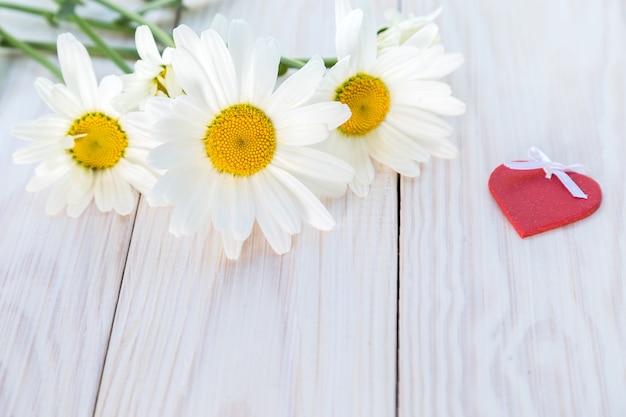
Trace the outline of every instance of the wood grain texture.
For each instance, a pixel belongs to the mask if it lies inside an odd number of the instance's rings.
[[[35,64],[16,57],[2,75],[3,83],[0,104],[0,177],[4,178],[0,193],[0,228],[2,235],[0,242],[0,415],[13,417],[32,416],[84,416],[92,414],[123,270],[129,243],[134,215],[123,217],[105,214],[91,208],[79,219],[70,219],[63,216],[49,217],[45,214],[46,191],[32,195],[25,191],[25,185],[33,173],[34,166],[15,166],[11,160],[11,154],[26,143],[13,138],[8,131],[9,126],[18,121],[37,118],[48,111],[34,91],[33,82],[37,75],[48,76]]]
[[[402,417],[565,416],[626,416],[626,322],[624,186],[626,83],[626,6],[619,0],[584,1],[402,0],[403,11],[425,14],[442,4],[444,9],[439,21],[446,50],[463,53],[467,62],[449,78],[456,96],[468,103],[468,114],[452,120],[460,153],[458,160],[426,162],[418,179],[401,178],[399,206],[396,175],[381,167],[369,197],[323,200],[338,223],[333,232],[319,232],[307,226],[294,240],[291,254],[275,256],[258,229],[244,246],[240,261],[225,259],[217,236],[210,232],[178,240],[167,232],[171,210],[151,208],[140,200],[136,219],[98,212],[92,206],[79,220],[44,215],[47,191],[32,195],[23,190],[35,167],[13,165],[10,154],[25,144],[9,135],[10,125],[48,112],[32,87],[35,76],[49,76],[45,70],[11,52],[0,52],[0,231],[0,416],[205,416],[228,417],[261,416],[396,416]],[[537,145],[557,161],[583,163],[603,188],[604,201],[597,213],[578,223],[523,240],[519,238],[487,191],[488,174],[503,161],[523,157],[530,145]],[[247,20],[257,34],[277,36],[285,55],[333,54],[334,1],[222,0],[216,5],[185,14],[182,20],[198,31],[208,27],[215,12]],[[113,66],[97,62],[99,76],[114,71]],[[396,1],[375,1],[380,15]],[[398,210],[400,214],[400,244],[398,248]],[[397,281],[400,270],[399,305]]]
[[[495,1],[466,2],[447,0],[439,23],[447,50],[463,52],[467,63],[450,78],[455,94],[468,103],[468,113],[456,121],[460,157],[455,161],[435,161],[424,166],[421,178],[401,180],[399,416],[617,416],[626,414],[626,389],[625,366],[626,336],[624,266],[626,251],[624,215],[624,130],[626,54],[625,11],[622,1],[553,1],[549,2]],[[523,240],[519,238],[489,194],[487,183],[490,172],[504,160],[524,158],[529,146],[538,146],[554,159],[566,163],[581,162],[604,189],[604,201],[598,212],[584,221]],[[403,9],[426,13],[437,5],[432,1],[404,0]]]
[[[0,54],[0,176],[3,180],[0,190],[0,308],[0,416],[15,417],[40,416],[89,416],[93,414],[125,262],[129,247],[135,213],[125,216],[100,212],[92,206],[78,219],[71,219],[61,215],[50,217],[44,213],[49,190],[31,194],[25,191],[25,185],[33,175],[34,165],[14,165],[11,159],[12,152],[28,144],[11,136],[10,128],[14,123],[35,119],[50,111],[36,93],[33,83],[39,75],[52,79],[52,75],[37,64],[21,57],[18,53],[2,50]],[[4,10],[0,13],[0,24],[17,36],[51,41],[65,28],[52,28]],[[97,61],[95,70],[100,76],[117,71],[109,62]],[[23,4],[55,7],[53,2],[24,1]],[[136,7],[139,0],[133,0],[129,5]]]
[[[395,413],[396,361],[397,240],[397,176],[381,168],[369,198],[361,199],[351,195],[338,200],[323,200],[338,223],[333,232],[319,232],[307,226],[294,240],[292,252],[282,256],[275,255],[257,228],[244,246],[241,258],[236,263],[225,259],[217,236],[210,232],[187,238],[175,238],[168,234],[169,209],[153,209],[142,203],[138,213],[95,416],[196,416],[389,416]],[[183,17],[183,21],[199,31],[207,27],[215,10],[230,18],[245,18],[258,34],[276,36],[287,55],[334,51],[334,2],[232,1]]]

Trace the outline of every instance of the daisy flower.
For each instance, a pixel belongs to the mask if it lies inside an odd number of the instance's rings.
[[[372,158],[406,176],[418,176],[420,171],[418,163],[428,161],[431,155],[446,158],[454,158],[458,150],[449,139],[452,127],[438,116],[463,114],[465,107],[462,102],[451,96],[451,86],[437,80],[449,74],[463,62],[460,54],[445,54],[441,44],[433,44],[433,32],[428,36],[420,36],[420,42],[415,42],[411,45],[398,45],[379,54],[372,2],[364,1],[361,8],[353,10],[349,0],[336,0],[337,24],[336,42],[338,62],[324,78],[313,101],[334,100],[349,105],[351,112],[351,118],[330,134],[329,139],[316,146],[341,158],[355,167],[356,173],[349,187],[359,196],[367,195],[375,174]]]
[[[167,170],[149,195],[151,205],[174,205],[169,230],[176,236],[192,234],[204,225],[211,224],[221,235],[227,257],[233,259],[239,256],[243,242],[250,236],[255,220],[274,251],[282,255],[291,248],[291,236],[299,232],[303,221],[321,230],[330,230],[334,224],[334,220],[315,194],[342,195],[353,175],[353,168],[338,158],[307,146],[325,140],[330,130],[344,123],[350,115],[347,105],[331,101],[307,105],[325,71],[322,59],[317,56],[275,90],[280,56],[275,40],[268,38],[254,39],[248,24],[237,19],[231,23],[227,41],[223,40],[217,31],[210,29],[198,36],[185,25],[174,29],[175,50],[172,55],[172,66],[186,94],[172,99],[154,97],[146,103],[145,112],[136,112],[138,122],[152,122],[153,136],[163,144],[150,153],[149,161],[155,168]]]
[[[438,28],[433,22],[441,13],[441,6],[428,16],[415,16],[412,12],[406,17],[397,10],[389,10],[385,15],[386,20],[390,21],[390,25],[378,33],[377,39],[377,43],[379,54],[384,52],[389,49],[402,45],[413,45],[422,48],[425,46],[431,46],[440,42],[440,38]]]
[[[143,162],[153,144],[143,139],[138,139],[134,132],[141,127],[132,126],[110,103],[122,91],[122,81],[117,76],[106,76],[98,85],[90,58],[84,46],[70,34],[59,35],[57,44],[60,67],[66,84],[56,84],[44,78],[36,79],[35,86],[39,94],[53,112],[36,120],[18,124],[13,127],[12,132],[15,136],[33,142],[13,154],[13,161],[18,164],[27,163],[39,163],[32,178],[27,185],[27,191],[35,192],[55,184],[47,201],[46,212],[52,216],[65,208],[69,216],[78,217],[93,199],[101,211],[113,210],[122,215],[130,214],[136,203],[136,196],[131,187],[146,193],[156,181],[155,173]]]
[[[171,68],[171,48],[166,48],[161,56],[152,33],[146,24],[136,28],[135,37],[136,46],[140,59],[135,62],[133,73],[120,76],[124,84],[123,93],[118,99],[115,104],[121,108],[131,110],[141,106],[148,97],[155,96],[162,96],[175,97],[183,93]]]

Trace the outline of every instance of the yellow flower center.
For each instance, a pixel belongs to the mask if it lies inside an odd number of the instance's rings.
[[[215,118],[208,127],[204,141],[207,155],[215,167],[220,172],[224,172],[237,176],[250,176],[263,169],[272,161],[276,148],[276,132],[271,120],[263,111],[249,104],[237,104],[224,109]]]
[[[384,120],[389,110],[390,104],[390,94],[385,84],[378,78],[362,73],[358,73],[342,84],[336,91],[335,100],[348,105],[352,114],[350,118],[342,125],[338,129],[347,136],[362,136],[377,128]]]
[[[84,167],[98,170],[111,168],[116,165],[123,156],[128,144],[127,135],[122,129],[117,120],[99,112],[88,113],[73,122],[68,132],[68,136],[74,137],[74,146],[67,150],[77,162]]]

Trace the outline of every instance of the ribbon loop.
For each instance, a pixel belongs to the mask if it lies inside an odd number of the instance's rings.
[[[582,174],[586,173],[585,167],[579,163],[568,165],[551,161],[541,150],[534,146],[529,149],[528,153],[529,161],[505,161],[503,165],[510,169],[519,170],[526,170],[543,169],[546,174],[546,178],[550,179],[554,173],[573,197],[587,199],[588,197],[566,172],[574,172]]]

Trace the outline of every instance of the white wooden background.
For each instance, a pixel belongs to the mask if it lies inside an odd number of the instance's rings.
[[[9,134],[10,125],[48,112],[33,88],[34,77],[50,75],[35,63],[7,51],[0,52],[0,394],[0,417],[52,416],[213,416],[224,417],[343,416],[366,417],[522,416],[617,417],[626,415],[626,225],[625,221],[626,101],[626,4],[621,0],[378,0],[380,15],[391,6],[425,15],[441,4],[445,9],[438,21],[447,50],[465,54],[465,66],[448,78],[457,96],[467,102],[468,114],[452,120],[460,153],[457,160],[426,163],[418,179],[400,178],[380,166],[370,197],[324,200],[338,223],[334,231],[323,233],[307,228],[295,239],[292,253],[277,257],[256,230],[236,263],[225,259],[216,236],[175,238],[167,233],[170,210],[149,208],[143,200],[129,217],[101,213],[92,207],[81,218],[45,217],[46,192],[30,195],[24,189],[34,167],[12,165],[11,154],[24,144]],[[537,145],[556,160],[583,163],[603,188],[604,201],[596,214],[578,223],[523,240],[518,237],[489,194],[487,183],[491,170],[505,160],[523,158],[530,145]],[[334,54],[334,0],[225,0],[202,10],[184,14],[180,19],[199,31],[207,27],[215,12],[246,19],[258,33],[279,38],[284,55]],[[32,34],[30,25],[1,15],[0,22]],[[102,62],[97,69],[102,76],[113,68]],[[165,14],[160,22],[172,28],[173,20]]]

